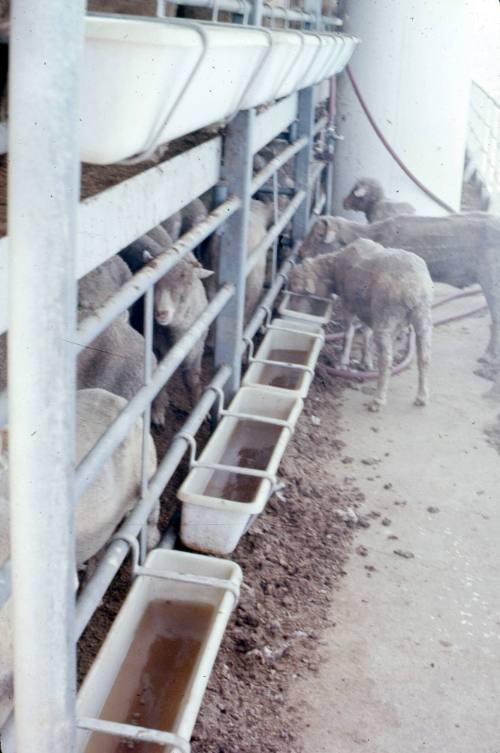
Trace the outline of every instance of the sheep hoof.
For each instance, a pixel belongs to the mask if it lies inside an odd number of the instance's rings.
[[[417,396],[414,402],[414,405],[418,407],[422,407],[426,406],[428,402],[428,398],[426,397],[421,396]]]
[[[151,419],[152,423],[156,428],[160,429],[164,429],[166,425],[165,417],[165,413],[164,409],[158,410],[152,409]]]

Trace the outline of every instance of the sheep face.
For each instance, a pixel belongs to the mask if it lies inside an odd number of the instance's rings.
[[[154,313],[156,322],[162,326],[169,326],[186,319],[192,304],[192,299],[196,294],[197,283],[213,274],[211,271],[204,269],[198,262],[182,260],[176,266],[155,285],[155,293]]]
[[[343,201],[343,208],[347,210],[359,211],[365,213],[369,211],[373,205],[379,201],[384,197],[384,193],[382,187],[379,182],[374,179],[368,178],[362,178],[356,182],[350,193]]]
[[[331,293],[331,286],[330,281],[318,276],[311,262],[305,260],[302,264],[296,267],[290,272],[289,279],[289,288],[293,293],[314,295],[322,297],[329,297]]]
[[[345,245],[341,237],[340,227],[342,220],[329,216],[320,216],[317,220],[309,234],[304,241],[300,250],[300,254],[301,258],[314,257],[320,254],[329,253],[340,249]]]

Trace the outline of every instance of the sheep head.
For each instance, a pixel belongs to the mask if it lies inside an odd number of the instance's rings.
[[[384,192],[380,183],[376,180],[372,178],[361,178],[356,182],[348,196],[345,197],[343,204],[343,209],[362,212],[366,214],[374,205],[384,198]]]

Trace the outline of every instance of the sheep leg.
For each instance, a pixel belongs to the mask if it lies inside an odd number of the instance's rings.
[[[169,404],[168,392],[164,386],[160,392],[152,403],[151,408],[151,420],[154,425],[159,428],[164,428],[166,423],[165,412]]]
[[[160,512],[160,503],[157,499],[147,521],[147,547],[148,551],[157,546],[161,537],[158,527]]]
[[[379,372],[378,376],[376,396],[368,408],[373,412],[377,412],[386,404],[387,398],[388,384],[393,361],[393,346],[392,333],[388,330],[382,330],[384,331],[374,332],[373,337],[377,351]]]
[[[484,268],[479,276],[479,281],[489,309],[491,317],[491,321],[490,340],[485,353],[479,360],[483,362],[495,364],[500,360],[500,285],[497,281],[500,277],[500,265],[496,249],[488,249],[485,253],[486,258]]]
[[[429,395],[429,370],[431,358],[432,322],[429,321],[423,325],[415,327],[417,356],[418,372],[418,389],[417,396],[414,402],[415,406],[424,406],[428,403]]]
[[[190,395],[193,405],[197,403],[201,397],[202,392],[201,381],[201,369],[204,343],[203,341],[200,348],[190,353],[184,364],[182,375],[184,383]]]
[[[346,313],[345,317],[347,326],[344,339],[343,351],[340,362],[341,368],[345,368],[349,365],[352,346],[354,336],[356,327],[355,326],[355,321],[356,317],[354,315]]]
[[[363,358],[362,362],[365,369],[369,371],[373,371],[374,369],[372,347],[373,335],[373,331],[368,326],[363,326]]]

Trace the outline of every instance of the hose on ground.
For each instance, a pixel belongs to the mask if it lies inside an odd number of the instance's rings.
[[[322,364],[322,368],[331,376],[362,382],[374,380],[378,378],[378,371],[361,371],[353,369],[342,369]],[[413,331],[411,331],[408,339],[405,353],[402,360],[392,368],[391,374],[394,376],[402,372],[408,368],[412,362],[415,354],[415,348]],[[464,319],[488,309],[483,305],[472,310],[440,319],[433,322],[433,326],[435,327]],[[475,289],[454,294],[445,298],[433,305],[433,310],[453,301],[464,298],[477,295],[483,292],[479,289]],[[325,342],[334,342],[343,339],[344,335],[343,333],[326,334]]]

